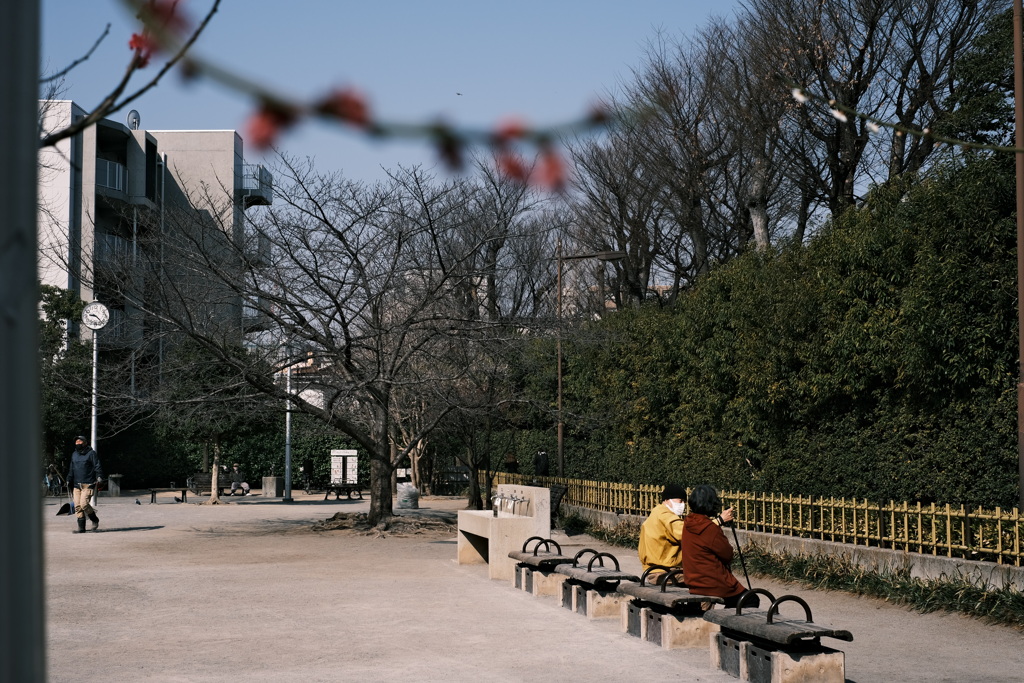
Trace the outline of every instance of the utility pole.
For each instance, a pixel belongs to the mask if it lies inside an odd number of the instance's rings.
[[[1024,302],[1024,239],[1024,150],[1024,87],[1024,68],[1021,63],[1024,58],[1024,48],[1022,44],[1022,0],[1013,0],[1014,58],[1015,143],[1017,150],[1015,154],[1016,188],[1016,235],[1017,257],[1018,358],[1017,410],[1018,452],[1018,475],[1019,491],[1018,510],[1024,510]]]

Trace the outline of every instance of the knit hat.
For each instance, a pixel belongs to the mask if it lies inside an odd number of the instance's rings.
[[[685,501],[687,496],[685,488],[677,484],[667,484],[664,489],[660,500],[679,499]]]

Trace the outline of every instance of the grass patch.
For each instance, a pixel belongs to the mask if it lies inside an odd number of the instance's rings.
[[[807,586],[812,589],[833,590],[879,598],[897,605],[903,605],[922,613],[941,611],[960,613],[994,623],[1024,628],[1024,594],[1011,588],[994,588],[981,579],[971,580],[965,578],[925,579],[911,577],[909,571],[875,572],[856,565],[844,558],[829,555],[803,556],[774,551],[754,543],[744,546],[743,553],[749,573]],[[580,515],[568,515],[562,519],[566,533],[585,533],[612,546],[636,549],[639,540],[640,523],[625,522],[613,527],[591,523]]]

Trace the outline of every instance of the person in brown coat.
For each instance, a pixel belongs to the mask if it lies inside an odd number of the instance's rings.
[[[701,485],[694,488],[688,499],[689,511],[685,519],[681,539],[682,561],[685,584],[692,593],[725,598],[725,607],[735,607],[745,588],[732,573],[729,568],[734,556],[734,549],[722,530],[720,514],[721,502],[714,488],[707,485]],[[744,607],[758,607],[759,601],[755,594]]]

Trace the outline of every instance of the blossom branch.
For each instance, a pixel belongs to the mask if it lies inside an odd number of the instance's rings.
[[[798,105],[803,105],[812,100],[828,106],[830,114],[838,121],[845,123],[852,117],[863,120],[870,133],[877,133],[883,128],[892,129],[897,136],[907,135],[932,140],[937,144],[946,144],[967,149],[972,149],[1016,153],[1024,152],[1024,149],[1011,146],[969,141],[937,134],[929,128],[920,129],[892,122],[863,113],[836,100],[813,92],[791,81],[786,84],[791,88],[791,95]]]

